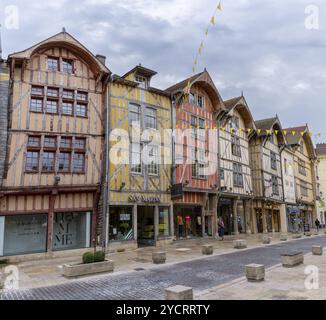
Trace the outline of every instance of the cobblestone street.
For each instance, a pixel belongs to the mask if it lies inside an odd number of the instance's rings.
[[[280,263],[280,254],[287,250],[300,250],[306,253],[311,252],[311,245],[319,245],[326,246],[326,236],[318,236],[289,242],[279,243],[263,247],[234,252],[196,260],[155,267],[150,267],[144,270],[121,273],[106,274],[86,279],[72,280],[68,283],[52,286],[6,292],[2,295],[2,299],[8,300],[15,299],[47,300],[56,299],[61,300],[108,299],[112,300],[135,299],[164,299],[164,288],[178,284],[193,287],[195,296],[199,296],[201,292],[239,278],[243,276],[245,264],[254,263],[264,264],[267,269]]]

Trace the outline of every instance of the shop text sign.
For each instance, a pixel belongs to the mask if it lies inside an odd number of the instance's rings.
[[[129,202],[133,202],[138,203],[136,202],[149,203],[159,203],[161,202],[160,197],[153,196],[137,195],[129,195],[128,200]]]

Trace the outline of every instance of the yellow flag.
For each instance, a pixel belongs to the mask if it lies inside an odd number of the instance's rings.
[[[309,135],[312,136],[314,134],[311,132],[309,132]]]
[[[223,130],[221,131],[225,131],[226,130],[225,127],[220,128]]]
[[[304,136],[304,133],[306,132],[302,131],[301,134],[301,136]]]
[[[208,27],[205,32],[206,38],[208,35]]]
[[[242,128],[239,128],[239,133],[242,133]]]
[[[262,130],[260,129],[258,129],[258,134],[261,134]]]
[[[249,128],[247,130],[249,135],[251,133],[251,129]]]
[[[296,132],[297,131],[292,131],[292,135],[295,136]]]
[[[217,9],[221,11],[222,9],[221,3],[220,1],[217,7]]]
[[[266,130],[266,134],[270,134],[271,132],[271,130]]]
[[[274,132],[277,136],[279,132],[278,130],[274,130]]]
[[[212,25],[215,25],[215,16],[212,16],[211,21],[210,21]]]
[[[285,129],[283,132],[284,135],[287,135],[287,131]]]
[[[319,138],[321,135],[320,131],[317,135]]]

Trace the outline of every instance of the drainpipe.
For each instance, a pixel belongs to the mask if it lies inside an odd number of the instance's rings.
[[[104,228],[105,228],[103,234],[104,247],[105,251],[107,251],[109,240],[109,198],[110,200],[109,194],[110,190],[109,185],[109,144],[110,122],[110,88],[111,80],[110,78],[108,82],[107,93],[107,101],[106,120],[105,145],[106,149],[105,168],[105,186],[103,206]]]

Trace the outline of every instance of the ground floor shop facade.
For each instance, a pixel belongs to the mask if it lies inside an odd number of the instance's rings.
[[[171,204],[171,198],[169,193],[138,193],[120,192],[110,191],[109,217],[108,226],[109,230],[108,247],[113,250],[120,248],[129,249],[145,246],[158,246],[165,243],[172,242],[174,233],[173,216],[173,207]]]
[[[57,251],[88,248],[96,243],[96,216],[97,190],[86,190],[74,193],[61,190],[56,190],[49,193],[45,192],[42,194],[2,194],[0,201],[0,256],[11,256],[38,253],[47,253]]]
[[[255,222],[255,226],[257,233],[266,233],[285,232],[287,231],[286,210],[286,206],[284,203],[269,201],[271,200],[254,200],[253,203],[254,218]]]
[[[217,228],[216,210],[217,204],[217,196],[215,193],[195,192],[184,192],[182,196],[178,199],[174,199],[173,203],[174,221],[174,234],[177,239],[187,239],[216,236]]]
[[[225,235],[230,235],[243,234],[247,233],[249,234],[253,232],[251,211],[253,210],[251,208],[252,203],[251,199],[238,197],[236,198],[231,195],[229,196],[221,195],[218,202],[217,217],[223,221],[225,228]]]
[[[314,220],[315,222],[314,213],[314,206],[312,205],[287,204],[286,207],[287,217],[288,231],[291,232],[306,232],[311,230],[309,229],[315,228],[315,225]]]

